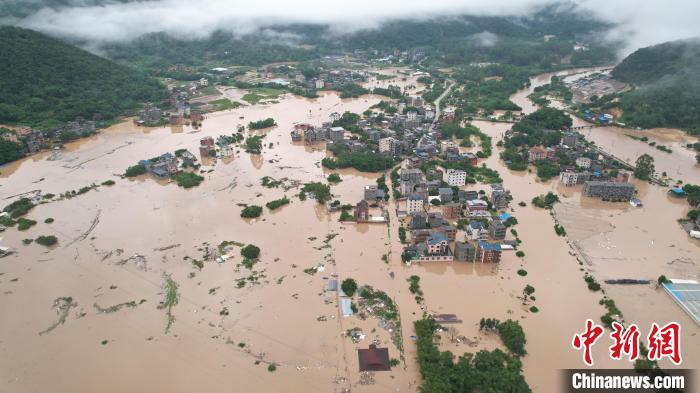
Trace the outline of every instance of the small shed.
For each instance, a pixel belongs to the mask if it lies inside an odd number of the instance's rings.
[[[352,302],[351,299],[347,298],[341,298],[340,301],[340,305],[341,311],[344,317],[348,317],[353,315],[352,307],[351,306]]]
[[[389,371],[391,368],[389,362],[389,355],[388,348],[377,348],[375,344],[371,344],[368,349],[358,349],[359,367],[359,371]]]

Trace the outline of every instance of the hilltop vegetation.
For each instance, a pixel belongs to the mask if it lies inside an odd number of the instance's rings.
[[[112,119],[129,109],[136,108],[141,102],[163,100],[167,95],[167,91],[158,81],[130,68],[116,64],[83,50],[36,32],[14,27],[5,26],[0,28],[0,76],[0,123],[19,123],[37,127],[54,127],[78,117],[89,119]]]
[[[560,7],[541,9],[531,17],[502,17],[454,16],[448,19],[419,21],[403,20],[387,22],[377,29],[363,29],[343,35],[334,34],[331,26],[307,24],[278,25],[255,33],[241,36],[220,30],[207,38],[191,40],[172,37],[162,33],[148,34],[132,42],[109,44],[100,48],[112,59],[146,67],[153,70],[166,68],[175,63],[202,66],[214,64],[230,64],[254,66],[282,61],[304,61],[317,59],[321,56],[345,51],[368,50],[392,51],[396,49],[422,49],[433,62],[456,65],[477,62],[491,62],[508,63],[518,66],[543,65],[547,67],[570,56],[570,63],[579,67],[614,61],[614,53],[610,48],[593,45],[585,52],[573,52],[573,43],[592,33],[603,30],[608,25]],[[291,37],[288,43],[273,38],[280,35]],[[543,35],[553,35],[552,40],[544,41]]]
[[[700,40],[684,40],[665,43],[637,50],[625,59],[613,70],[612,75],[618,80],[634,84],[637,88],[630,92],[621,94],[619,106],[623,111],[622,120],[630,125],[646,128],[661,127],[681,128],[693,134],[700,134],[700,78]]]

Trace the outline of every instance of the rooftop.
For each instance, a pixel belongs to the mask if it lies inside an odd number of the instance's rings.
[[[501,251],[501,245],[497,243],[488,243],[484,241],[479,241],[478,244],[480,248],[486,251]]]

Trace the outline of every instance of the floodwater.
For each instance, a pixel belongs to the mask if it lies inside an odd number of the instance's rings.
[[[419,274],[427,311],[457,314],[464,322],[455,326],[459,334],[476,344],[450,343],[444,333],[441,349],[460,353],[502,347],[498,338],[477,331],[480,318],[519,319],[526,332],[528,355],[523,358],[525,377],[535,392],[557,391],[558,369],[581,367],[581,354],[570,348],[572,335],[583,329],[585,318],[597,320],[606,311],[597,303],[602,295],[587,290],[581,269],[591,270],[600,280],[633,271],[652,279],[668,268],[673,274],[697,274],[697,246],[674,223],[686,207],[667,198],[659,187],[639,188],[645,207],[636,209],[580,199],[580,190],[566,190],[556,214],[593,263],[580,266],[565,238],[556,236],[548,211],[516,204],[557,188],[556,182],[538,183],[532,174],[508,171],[495,154],[484,162],[498,170],[514,196],[512,213],[520,220],[517,229],[526,256],[522,260],[507,250],[499,266],[465,263],[401,264],[395,201],[389,202],[390,224],[347,225],[312,199],[298,200],[295,182],[323,181],[330,172],[320,167],[324,146],[292,143],[289,134],[295,122],[325,122],[331,112],[361,112],[382,99],[375,95],[342,101],[335,93],[325,93],[317,100],[283,96],[278,104],[248,106],[207,115],[200,131],[188,127],[143,129],[123,122],[93,137],[69,144],[65,150],[43,153],[0,168],[0,198],[37,190],[55,194],[111,179],[117,182],[79,196],[38,206],[27,215],[39,223],[23,233],[11,228],[4,232],[0,244],[14,248],[18,253],[0,260],[0,306],[6,317],[0,327],[0,390],[16,392],[133,391],[309,391],[416,391],[420,383],[411,323],[424,313],[409,292],[406,278]],[[260,157],[237,151],[233,159],[205,161],[202,185],[189,190],[146,176],[124,180],[117,176],[139,160],[185,147],[196,154],[200,137],[234,133],[238,125],[273,116],[279,126],[258,132],[266,135]],[[341,317],[336,294],[324,292],[328,279],[350,277],[384,291],[394,299],[401,314],[404,354],[401,364],[390,372],[377,372],[371,385],[362,385],[355,351],[375,341],[389,349],[391,359],[402,356],[376,318]],[[615,288],[603,285],[630,321],[681,320],[684,330],[685,366],[697,369],[698,328],[662,292],[651,287]],[[251,270],[237,265],[243,259],[237,254],[223,264],[205,260],[200,271],[190,259],[204,260],[205,248],[229,240],[261,247],[261,259]],[[365,174],[352,170],[338,170],[343,182],[331,187],[335,199],[353,204],[363,198],[362,186],[374,183],[379,174]],[[292,203],[253,220],[241,219],[239,203],[261,205],[286,195]],[[165,273],[179,284],[179,303],[171,309],[175,319],[168,334],[166,310],[157,307],[164,298]],[[59,319],[52,307],[54,299],[68,296],[77,303],[60,326],[45,334],[39,334]],[[22,239],[54,234],[60,243],[49,250],[37,244],[22,245]],[[497,141],[509,125],[504,123],[474,122]],[[629,367],[607,359],[605,346],[599,344],[594,353],[597,367]],[[143,298],[145,303],[109,314],[98,313],[95,304],[103,308]],[[283,180],[289,188],[266,189],[259,182],[264,175]],[[536,299],[524,306],[519,298],[526,284],[534,286]],[[367,337],[356,344],[342,334],[357,326]],[[574,226],[571,221],[589,222],[600,227]],[[323,265],[323,270],[311,275],[303,270]],[[521,267],[529,272],[524,278],[516,273]],[[277,365],[277,371],[267,371],[269,362]],[[536,304],[538,314],[526,310]],[[395,79],[381,83],[412,82]]]
[[[654,158],[656,171],[660,176],[665,172],[672,184],[675,180],[681,180],[686,183],[700,183],[700,167],[695,158],[695,151],[685,148],[687,144],[699,141],[698,137],[692,137],[680,130],[662,128],[646,130],[637,130],[612,126],[598,127],[594,124],[574,116],[573,126],[594,126],[589,129],[583,129],[579,131],[589,140],[595,141],[597,146],[633,165],[639,156],[646,153]],[[529,87],[521,90],[511,97],[511,101],[522,107],[524,114],[532,113],[539,107],[526,97],[533,92],[536,87],[547,84],[554,75],[563,77],[567,83],[605,69],[603,68],[586,68],[543,74],[531,78],[531,83]],[[647,144],[652,141],[670,148],[673,152],[667,153]],[[637,137],[646,136],[650,142],[644,142],[633,139],[629,135]],[[565,104],[553,100],[552,106],[565,109]]]

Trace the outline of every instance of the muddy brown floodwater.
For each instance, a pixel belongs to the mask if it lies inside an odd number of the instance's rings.
[[[420,383],[411,323],[424,313],[408,290],[407,277],[419,274],[427,311],[457,314],[464,322],[455,328],[475,345],[444,343],[439,347],[458,353],[503,347],[497,337],[477,331],[480,318],[519,319],[526,332],[528,355],[523,358],[525,377],[535,392],[557,392],[557,369],[581,366],[581,355],[570,348],[572,335],[582,329],[586,318],[597,320],[606,311],[597,303],[602,295],[587,290],[581,268],[591,269],[600,281],[621,275],[654,279],[659,273],[697,279],[698,247],[674,222],[687,209],[683,203],[668,199],[662,188],[640,185],[641,209],[581,199],[580,189],[559,189],[556,182],[538,183],[532,174],[508,171],[495,154],[483,162],[498,170],[514,196],[513,209],[525,259],[506,251],[502,262],[495,266],[467,263],[402,265],[394,200],[389,203],[390,224],[339,224],[338,213],[329,213],[312,199],[298,200],[293,182],[324,181],[330,171],[321,168],[320,161],[326,154],[323,144],[309,146],[289,141],[294,122],[322,123],[333,112],[362,112],[382,98],[373,95],[343,101],[335,93],[326,93],[316,100],[285,96],[277,104],[249,106],[207,115],[200,131],[189,127],[144,129],[125,122],[57,151],[43,153],[0,168],[0,199],[35,190],[55,194],[111,179],[117,183],[76,197],[37,206],[27,216],[39,223],[23,233],[12,227],[3,233],[1,244],[18,252],[0,260],[0,306],[5,316],[0,327],[0,391],[22,392],[227,391],[318,391],[415,392]],[[273,116],[279,126],[258,133],[265,134],[263,154],[256,156],[237,150],[233,159],[204,161],[205,182],[189,191],[148,176],[122,180],[118,175],[139,160],[185,147],[196,154],[200,137],[234,133],[238,125]],[[394,299],[401,314],[404,358],[391,372],[377,372],[371,385],[359,372],[356,350],[375,341],[389,349],[391,359],[402,355],[375,318],[341,317],[336,294],[324,291],[330,278],[341,280],[348,277],[382,290]],[[651,321],[680,320],[684,329],[684,360],[687,368],[698,368],[698,329],[662,291],[649,287],[604,287],[624,312],[626,320],[646,325]],[[237,250],[227,262],[204,261],[200,271],[191,260],[203,260],[207,244],[212,248],[225,240],[261,247],[260,261],[250,269],[238,265],[242,260]],[[362,198],[362,188],[380,175],[339,169],[343,181],[331,188],[337,200],[354,204]],[[554,189],[565,195],[555,213],[569,232],[569,239],[556,236],[549,212],[516,203]],[[261,205],[286,195],[292,203],[253,220],[241,219],[239,203]],[[175,319],[167,334],[168,316],[159,304],[165,297],[165,274],[178,284],[179,302],[170,310]],[[53,308],[55,299],[70,296],[76,305],[53,331],[39,335],[60,318]],[[22,239],[53,234],[60,240],[51,250],[36,244],[22,245]],[[509,124],[476,122],[496,142]],[[605,347],[595,348],[596,367],[630,367],[607,359]],[[259,182],[264,175],[283,180],[293,188],[264,188]],[[524,307],[518,297],[527,283],[535,287],[536,300]],[[592,265],[580,266],[567,240],[580,247]],[[359,326],[367,337],[355,344],[343,332]],[[137,304],[109,314],[96,310],[132,301]],[[397,78],[368,84],[415,84],[415,78]],[[313,276],[303,270],[323,265]],[[534,314],[526,309],[533,304],[541,310]],[[529,273],[523,278],[516,273],[521,267]],[[268,372],[268,364],[276,364],[276,371]]]

